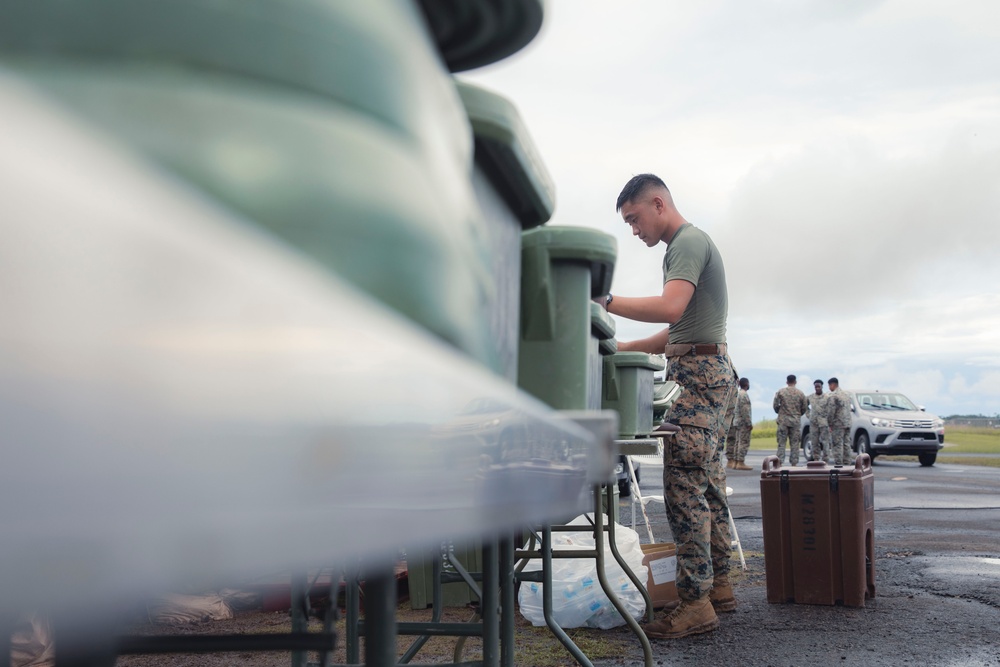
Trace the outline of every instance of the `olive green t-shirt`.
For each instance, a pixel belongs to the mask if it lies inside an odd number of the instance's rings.
[[[724,267],[721,255],[712,240],[705,232],[689,223],[684,223],[678,230],[668,244],[663,263],[663,284],[676,279],[685,280],[695,285],[695,291],[682,316],[669,327],[669,340],[671,344],[726,343],[726,325],[728,310],[728,296]]]

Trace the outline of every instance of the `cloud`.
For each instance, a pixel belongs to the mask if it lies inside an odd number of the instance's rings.
[[[595,227],[616,237],[620,251],[612,291],[626,296],[658,293],[663,246],[652,251],[631,237],[613,207],[621,186],[635,173],[650,171],[666,179],[684,216],[710,233],[725,257],[730,293],[729,341],[738,367],[752,378],[776,378],[759,387],[767,401],[789,371],[807,377],[838,374],[874,385],[899,389],[940,412],[1000,411],[1000,384],[992,374],[1000,365],[1000,262],[994,261],[1000,235],[1000,59],[1000,4],[986,0],[886,0],[841,2],[773,0],[752,3],[724,0],[676,5],[659,2],[610,3],[599,0],[553,0],[540,38],[516,57],[468,76],[515,101],[557,186],[557,208],[552,223]],[[622,341],[651,334],[658,326],[618,320],[618,336]]]
[[[946,387],[947,395],[952,399],[952,403],[958,406],[967,405],[971,402],[982,402],[982,398],[994,396],[1000,383],[1000,369],[988,369],[980,372],[970,377],[956,372],[948,381]],[[978,411],[989,415],[1000,414],[1000,405],[995,402]]]
[[[748,305],[764,294],[766,306],[814,313],[840,311],[855,315],[877,305],[893,305],[918,295],[924,286],[919,279],[927,270],[947,266],[949,275],[941,277],[940,289],[972,279],[976,271],[996,276],[995,259],[1000,233],[996,218],[1000,205],[1000,150],[981,152],[960,143],[919,159],[887,159],[864,142],[811,148],[792,158],[755,168],[733,195],[730,214],[715,238],[726,250],[728,274],[745,279],[730,280],[733,301]]]

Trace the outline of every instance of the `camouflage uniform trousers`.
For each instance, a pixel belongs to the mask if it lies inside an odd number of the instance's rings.
[[[744,461],[749,448],[752,430],[749,426],[735,427],[735,457],[737,461]]]
[[[830,426],[832,444],[831,447],[832,451],[831,455],[831,459],[835,465],[845,465],[852,461],[853,451],[852,453],[850,438],[850,427],[844,427]]]
[[[801,431],[798,420],[794,424],[787,422],[784,423],[780,421],[777,425],[777,450],[776,454],[782,464],[784,463],[786,442],[787,440],[790,448],[789,453],[789,460],[791,465],[795,466],[798,462],[801,443]]]
[[[734,424],[725,433],[724,441],[720,442],[720,447],[724,445],[726,459],[729,461],[734,461],[739,460],[737,455],[738,433],[738,427]]]
[[[667,415],[667,421],[680,426],[682,430],[665,442],[663,482],[667,517],[677,548],[676,583],[680,599],[689,601],[701,599],[710,593],[715,576],[728,573],[731,545],[725,471],[719,439],[723,431],[725,412],[736,391],[736,375],[728,355],[690,355],[670,358],[666,378],[675,381],[685,389]]]
[[[827,462],[832,461],[831,436],[831,430],[827,423],[818,421],[815,425],[810,425],[810,436],[812,440],[812,456],[811,460],[815,460]]]
[[[735,430],[733,426],[737,406],[736,395],[734,391],[733,399],[725,410],[719,444],[720,449],[724,450],[728,461],[735,461]]]

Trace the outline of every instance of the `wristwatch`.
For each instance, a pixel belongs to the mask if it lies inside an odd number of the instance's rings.
[[[606,309],[610,304],[613,300],[613,296],[610,292],[606,297],[605,303]]]

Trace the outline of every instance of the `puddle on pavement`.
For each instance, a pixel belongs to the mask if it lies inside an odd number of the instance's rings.
[[[994,578],[1000,580],[1000,558],[984,557],[936,557],[925,571],[925,574],[948,577],[961,576],[961,577]]]

